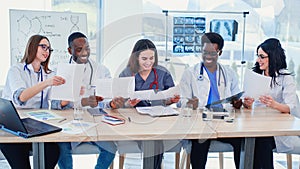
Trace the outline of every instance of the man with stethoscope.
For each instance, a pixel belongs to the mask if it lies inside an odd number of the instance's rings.
[[[222,65],[218,62],[218,58],[222,53],[222,49],[224,45],[224,40],[219,34],[215,33],[206,33],[201,37],[202,51],[202,56],[203,62],[196,64],[195,66],[188,69],[183,73],[182,78],[180,83],[181,87],[182,96],[180,97],[186,98],[190,98],[188,103],[193,104],[193,108],[202,107],[215,101],[231,96],[240,92],[238,85],[238,79],[234,71],[230,68]],[[192,168],[204,169],[206,164],[208,152],[211,140],[192,140],[191,160]],[[227,138],[225,139],[218,139],[218,141],[228,143],[232,145],[234,149],[234,159],[236,168],[239,168],[239,162],[241,145],[241,140],[238,138]],[[235,102],[233,106],[239,109],[242,103],[240,99],[239,101]]]
[[[99,64],[97,65],[96,63],[89,59],[90,53],[90,49],[87,37],[83,34],[79,32],[74,32],[69,36],[68,41],[68,51],[71,56],[69,62],[71,64],[84,64],[85,68],[84,69],[84,78],[82,82],[82,87],[80,92],[82,96],[81,103],[80,101],[81,106],[87,106],[94,107],[98,106],[105,107],[110,107],[104,102],[100,102],[104,99],[100,96],[95,96],[93,87],[96,79],[111,78],[109,70],[103,65]],[[107,169],[112,163],[115,156],[116,148],[114,142],[103,141],[101,142],[89,142],[92,144],[97,146],[100,152],[95,169]],[[71,149],[79,145],[81,143],[59,143],[60,151],[60,155],[58,163],[60,169],[73,169],[72,158]]]

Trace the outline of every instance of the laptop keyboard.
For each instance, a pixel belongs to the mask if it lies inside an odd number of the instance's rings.
[[[29,118],[25,118],[27,119],[22,119],[24,125],[28,133],[39,133],[47,130],[48,128],[49,127],[44,127],[43,122],[38,122],[40,121],[33,120]],[[37,127],[38,126],[40,127]]]

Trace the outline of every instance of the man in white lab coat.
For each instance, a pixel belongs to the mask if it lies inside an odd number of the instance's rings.
[[[215,101],[231,96],[240,92],[238,85],[238,79],[234,71],[230,68],[219,63],[218,62],[218,58],[222,53],[222,49],[224,45],[224,40],[219,34],[215,33],[206,33],[201,37],[202,51],[202,57],[203,61],[188,69],[183,73],[182,78],[180,83],[181,87],[182,96],[180,97],[186,98],[190,98],[188,102],[189,104],[193,104],[193,108],[202,107]],[[204,169],[206,164],[208,152],[211,140],[192,140],[191,160],[192,168]],[[228,138],[226,139],[218,139],[218,141],[228,143],[232,145],[234,149],[234,159],[236,168],[239,168],[239,164],[241,145],[241,139],[237,138]],[[242,104],[242,100],[234,101],[233,107],[240,108]],[[220,104],[215,106],[221,106]]]

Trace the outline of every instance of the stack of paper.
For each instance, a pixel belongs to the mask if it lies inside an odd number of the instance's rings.
[[[175,110],[169,106],[166,107],[162,106],[152,106],[150,107],[136,107],[137,112],[141,113],[142,114],[146,114],[151,116],[154,117],[170,116],[179,115],[179,112]]]

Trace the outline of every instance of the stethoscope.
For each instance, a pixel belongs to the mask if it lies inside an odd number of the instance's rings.
[[[149,89],[153,89],[154,84],[155,86],[155,90],[158,90],[158,86],[159,88],[158,83],[158,77],[157,72],[155,68],[152,68],[153,72],[155,77],[153,82],[151,84],[150,82]],[[134,72],[132,75],[133,76],[135,76]]]
[[[89,66],[90,64],[91,71],[89,83],[89,86],[91,86],[92,79],[93,75],[93,68],[91,63],[88,59]],[[69,60],[70,65],[71,64],[72,60],[73,57],[71,56]]]
[[[158,90],[158,77],[157,72],[155,68],[151,69],[153,70],[155,78],[153,82],[149,85],[149,89],[153,89],[154,84],[155,85],[155,89]]]
[[[41,81],[42,83],[43,80],[43,72],[41,68],[42,67],[40,67],[38,80],[36,81],[42,80]],[[29,73],[31,78],[31,72],[26,63],[24,66],[24,72],[26,69]],[[41,92],[41,101],[40,108],[42,108],[43,102],[43,89]]]
[[[222,69],[221,65],[219,65],[219,73],[218,82],[218,86],[220,86],[220,82],[221,74],[221,72],[224,79],[225,87],[227,86],[225,74],[223,68]],[[199,82],[200,81],[203,81],[204,78],[203,73],[204,68],[204,64],[202,61],[200,69],[200,73],[198,77]]]

